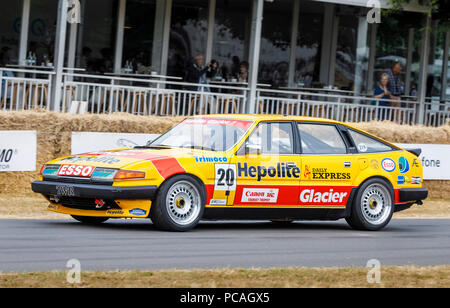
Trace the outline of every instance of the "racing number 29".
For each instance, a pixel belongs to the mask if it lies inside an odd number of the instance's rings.
[[[236,167],[235,165],[223,164],[216,164],[215,167],[215,190],[232,191],[236,190]]]

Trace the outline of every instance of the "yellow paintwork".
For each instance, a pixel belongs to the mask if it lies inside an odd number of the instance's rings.
[[[409,179],[413,176],[423,178],[423,172],[420,160],[412,154],[368,133],[346,124],[332,120],[308,117],[267,115],[208,115],[201,118],[213,118],[252,121],[252,125],[243,138],[230,150],[222,153],[207,151],[187,149],[165,149],[161,150],[141,149],[133,151],[141,153],[150,153],[175,158],[187,173],[197,177],[208,187],[213,190],[210,195],[211,200],[226,200],[226,204],[207,204],[206,207],[228,207],[233,206],[236,190],[227,192],[214,189],[216,176],[215,163],[197,163],[195,157],[205,157],[222,159],[226,158],[228,164],[246,163],[257,166],[273,166],[280,162],[295,162],[301,171],[300,179],[291,179],[275,177],[265,180],[264,185],[290,186],[301,185],[340,187],[339,186],[357,187],[367,179],[376,176],[382,177],[388,180],[395,190],[402,188],[420,188],[422,185],[408,183],[400,185],[397,183],[398,177],[406,174],[401,174],[398,167],[392,172],[385,171],[381,166],[382,159],[390,158],[397,164],[400,157],[405,157],[410,165],[410,171],[406,175]],[[341,124],[371,136],[390,145],[397,150],[392,152],[371,154],[318,155],[235,155],[238,150],[255,127],[262,121],[293,121]],[[146,171],[146,178],[142,180],[135,180],[115,181],[113,186],[129,187],[136,186],[159,186],[166,180],[157,170],[151,161],[138,159],[131,157],[116,157],[118,162],[110,163],[83,161],[73,163],[66,159],[74,156],[67,156],[50,161],[46,164],[67,164]],[[57,204],[50,203],[48,210],[64,214],[84,216],[93,216],[117,218],[141,218],[143,217],[130,214],[128,210],[141,209],[150,212],[151,200],[116,200],[123,211],[112,210],[108,211],[93,211],[70,209]],[[337,180],[314,180],[305,175],[305,169],[315,168],[313,166],[329,169],[336,173],[350,173],[349,178]],[[317,206],[281,205],[272,205],[252,205],[238,206],[242,208],[317,208]],[[238,185],[250,186],[258,184],[255,179],[245,178],[237,178]],[[338,209],[346,206],[326,206],[319,206],[324,209],[333,208]],[[342,160],[351,163],[351,168],[344,167]],[[93,155],[76,155],[82,159],[93,157]],[[119,153],[122,149],[107,151]]]

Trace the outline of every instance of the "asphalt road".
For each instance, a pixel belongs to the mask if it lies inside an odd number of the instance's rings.
[[[111,270],[195,268],[251,267],[322,266],[366,266],[368,259],[378,259],[384,265],[431,265],[450,264],[450,220],[393,220],[387,229],[381,232],[363,232],[350,230],[344,222],[301,222],[283,226],[276,225],[269,222],[205,222],[192,232],[184,233],[161,232],[156,230],[149,221],[142,220],[130,221],[112,221],[100,226],[87,226],[68,220],[55,221],[49,220],[0,220],[0,272],[31,271],[65,270],[67,261],[74,258],[80,260],[82,270]]]

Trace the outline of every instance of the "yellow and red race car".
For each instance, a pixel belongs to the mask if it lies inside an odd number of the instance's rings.
[[[42,166],[40,181],[32,182],[33,191],[42,194],[50,203],[48,210],[69,215],[84,223],[101,223],[111,218],[150,218],[156,227],[163,230],[184,231],[194,228],[201,219],[244,219],[281,221],[306,220],[336,220],[344,218],[355,229],[380,230],[388,224],[394,212],[404,210],[427,198],[428,191],[422,187],[423,170],[419,159],[420,149],[404,150],[388,142],[346,124],[330,120],[304,117],[243,115],[212,115],[186,119],[163,135],[145,146],[96,152],[59,158]]]

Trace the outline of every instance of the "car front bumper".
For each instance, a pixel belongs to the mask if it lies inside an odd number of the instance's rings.
[[[424,188],[405,188],[399,190],[399,202],[412,202],[421,201],[427,198],[428,196],[428,190]]]
[[[144,200],[151,199],[156,195],[158,187],[156,186],[147,186],[123,187],[99,185],[85,184],[75,184],[46,181],[36,181],[31,184],[33,192],[42,194],[47,196],[51,195],[58,196],[82,198],[92,198],[112,200]]]

